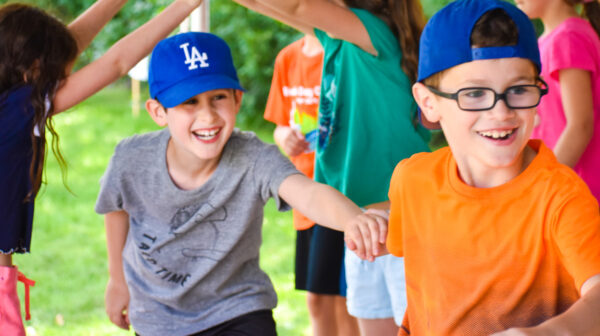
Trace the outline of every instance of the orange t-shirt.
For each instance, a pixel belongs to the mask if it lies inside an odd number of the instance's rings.
[[[551,151],[538,140],[531,140],[528,145],[537,152],[536,157],[520,175],[503,185],[492,188],[475,188],[465,184],[458,175],[456,163],[448,146],[433,153],[418,154],[398,164],[392,177],[389,194],[391,205],[387,246],[390,252],[397,256],[404,256],[408,303],[404,326],[413,335],[486,335],[513,327],[533,326],[563,312],[579,298],[579,289],[588,278],[600,273],[600,213],[597,202],[583,181],[569,168],[558,163]],[[402,329],[399,335],[407,335]]]
[[[299,129],[305,134],[317,129],[317,119],[320,93],[320,87],[323,58],[323,52],[313,56],[306,56],[302,51],[305,37],[292,43],[281,50],[276,59],[270,91],[264,115],[265,119],[281,126],[289,126]],[[308,177],[313,178],[315,156],[314,151],[290,158],[296,167]],[[294,226],[298,231],[309,228],[315,224],[294,209]]]

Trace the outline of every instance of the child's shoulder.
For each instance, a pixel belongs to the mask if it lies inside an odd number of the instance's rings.
[[[303,38],[301,38],[287,45],[280,50],[277,56],[277,59],[286,59],[294,56],[301,52],[304,42],[303,43]]]
[[[409,184],[418,186],[419,184],[424,183],[433,179],[438,180],[446,176],[445,172],[452,160],[452,155],[450,150],[447,146],[432,152],[423,152],[414,154],[410,157],[401,161],[396,167],[393,174],[391,184],[392,186]]]
[[[537,141],[531,140],[530,145],[540,146],[536,148],[537,152],[536,158],[537,162],[532,165],[539,177],[537,185],[548,190],[548,193],[554,193],[564,195],[585,193],[589,192],[587,185],[574,170],[558,161],[552,150],[542,143],[535,145]]]
[[[553,31],[550,35],[552,35],[556,38],[569,39],[576,38],[580,38],[584,36],[592,36],[596,37],[597,35],[593,27],[590,22],[582,18],[578,17],[573,17],[566,20]]]
[[[255,132],[251,131],[246,131],[235,128],[230,137],[229,142],[234,142],[238,144],[253,146],[258,146],[266,144],[257,136]]]
[[[139,134],[135,134],[120,141],[115,148],[115,155],[120,155],[135,156],[146,155],[149,153],[158,153],[162,143],[168,141],[169,135],[168,129],[162,129],[162,130]]]
[[[265,148],[272,146],[266,143],[259,138],[254,132],[250,131],[243,131],[236,128],[231,135],[228,141],[227,150],[231,150],[235,152],[236,156],[253,155],[261,151]]]
[[[433,152],[423,152],[414,154],[410,157],[401,161],[396,167],[396,171],[401,172],[408,172],[412,171],[429,172],[436,169],[447,162],[451,157],[451,152],[449,147],[445,146]]]

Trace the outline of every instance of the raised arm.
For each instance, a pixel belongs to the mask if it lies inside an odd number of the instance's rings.
[[[175,0],[172,4],[151,20],[117,42],[103,55],[95,61],[69,76],[61,85],[54,100],[55,113],[61,112],[73,106],[92,95],[117,79],[127,74],[128,71],[144,57],[150,53],[153,47],[170,33],[200,4],[203,0]]]
[[[366,29],[358,17],[349,9],[342,4],[340,0],[233,0],[238,3],[251,9],[285,23],[306,33],[313,33],[314,28],[327,32],[330,36],[347,41],[374,55],[378,54],[373,46],[369,35]]]
[[[301,21],[293,17],[286,14],[275,9],[264,5],[257,0],[233,0],[237,3],[260,14],[264,15],[288,25],[306,34],[314,35],[313,27],[305,24]]]
[[[118,211],[109,213],[105,215],[105,222],[107,249],[109,273],[109,279],[106,290],[105,297],[105,306],[106,312],[109,318],[114,324],[123,329],[129,329],[129,321],[127,312],[129,301],[129,294],[124,275],[122,258],[122,254],[128,234],[129,224],[129,215],[124,211]]]
[[[354,250],[359,257],[371,260],[385,251],[385,243],[387,232],[387,221],[374,213],[365,213],[349,199],[332,187],[316,182],[301,174],[297,174],[287,177],[280,185],[279,194],[288,204],[302,213],[316,223],[345,233],[345,239],[350,249]]]
[[[68,25],[68,27],[77,42],[79,53],[86,49],[97,34],[125,4],[128,0],[98,0],[82,14],[78,16],[75,20]]]

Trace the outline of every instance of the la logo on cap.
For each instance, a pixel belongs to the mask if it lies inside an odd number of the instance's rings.
[[[188,49],[189,42],[180,45],[180,48],[184,50],[185,55],[186,59],[185,64],[190,64],[187,70],[193,70],[198,68],[196,62],[200,62],[200,67],[203,68],[209,67],[209,63],[206,62],[208,58],[206,53],[204,52],[201,54],[195,46],[192,46],[191,55]]]

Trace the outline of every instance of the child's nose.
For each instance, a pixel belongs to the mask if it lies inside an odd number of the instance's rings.
[[[217,114],[215,110],[209,106],[205,107],[203,107],[198,110],[196,114],[196,119],[201,122],[205,123],[209,123],[214,122],[217,118]]]
[[[490,110],[487,112],[491,113],[493,118],[499,120],[504,120],[509,119],[513,117],[515,112],[514,109],[513,109],[509,107],[504,99],[499,99],[496,103],[494,107]]]

